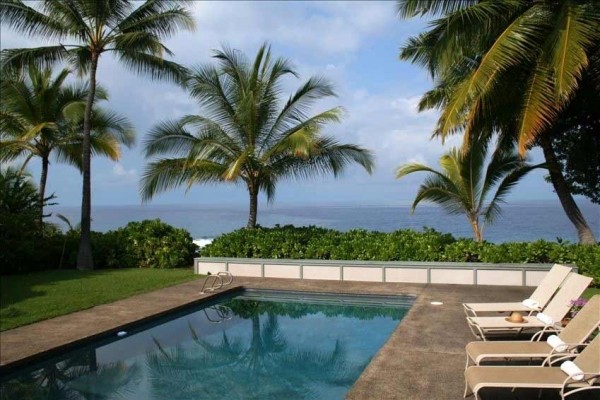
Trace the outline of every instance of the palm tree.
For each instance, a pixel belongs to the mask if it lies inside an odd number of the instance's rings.
[[[438,171],[424,165],[416,163],[410,163],[398,168],[396,174],[397,179],[416,172],[429,172],[428,176],[420,187],[411,209],[411,213],[421,201],[430,201],[440,205],[451,214],[466,214],[473,231],[475,240],[479,242],[483,242],[483,232],[485,224],[491,224],[501,213],[500,205],[504,202],[505,197],[518,182],[522,178],[533,169],[544,167],[544,164],[532,165],[527,164],[515,151],[507,151],[501,147],[496,148],[486,169],[487,145],[475,143],[466,150],[458,148],[454,148],[442,156],[439,162],[442,170]],[[493,194],[491,201],[486,202],[487,197]]]
[[[89,77],[89,88],[83,119],[83,149],[82,168],[83,182],[81,228],[81,238],[77,263],[78,269],[93,269],[90,237],[91,219],[91,188],[90,175],[92,112],[96,89],[96,74],[100,57],[107,52],[111,52],[127,67],[138,73],[145,73],[156,79],[168,79],[178,82],[182,81],[187,70],[176,63],[163,59],[164,54],[172,55],[171,51],[163,45],[162,40],[170,37],[180,29],[193,29],[194,23],[189,13],[185,8],[185,1],[147,0],[140,4],[129,0],[44,0],[32,7],[22,0],[0,0],[0,17],[4,23],[29,36],[35,36],[58,41],[58,45],[34,48],[8,49],[2,51],[2,68],[19,68],[29,64],[51,64],[57,62],[67,62],[76,67],[81,74],[87,73]]]
[[[261,47],[252,63],[238,51],[227,48],[214,54],[219,66],[206,65],[195,68],[189,80],[189,93],[203,108],[201,115],[187,115],[177,120],[162,122],[153,128],[145,145],[146,156],[173,154],[175,158],[163,158],[148,164],[141,183],[141,193],[144,200],[149,200],[158,192],[185,184],[189,187],[196,183],[228,182],[245,184],[249,194],[250,208],[247,228],[254,228],[256,224],[259,191],[265,193],[269,201],[273,201],[277,182],[287,178],[308,178],[316,175],[332,173],[336,177],[349,163],[358,163],[370,173],[373,167],[371,152],[355,145],[339,143],[332,137],[322,135],[321,130],[328,123],[339,122],[342,108],[336,107],[309,117],[307,114],[311,105],[317,100],[335,95],[332,85],[321,77],[311,77],[284,103],[282,99],[281,79],[289,75],[299,77],[288,61],[282,58],[273,59],[269,48],[266,44]]]
[[[400,58],[425,66],[436,80],[436,87],[424,96],[420,105],[421,109],[440,108],[441,114],[434,134],[443,138],[455,132],[464,132],[465,144],[476,136],[491,137],[493,133],[509,136],[518,142],[521,156],[536,143],[542,147],[555,190],[567,215],[576,228],[581,243],[595,243],[595,237],[573,199],[555,158],[549,134],[549,130],[576,94],[585,73],[589,73],[595,82],[600,82],[600,8],[600,2],[593,0],[508,0],[488,1],[468,0],[464,1],[442,0],[398,0],[398,9],[401,17],[408,18],[419,15],[434,17],[429,30],[409,39],[401,51]]]
[[[0,85],[3,95],[0,103],[0,161],[4,162],[25,156],[24,168],[33,157],[41,158],[42,165],[39,187],[39,198],[42,205],[45,194],[51,155],[58,161],[72,164],[82,169],[82,131],[83,113],[88,92],[88,85],[66,85],[65,80],[69,74],[68,69],[62,69],[53,79],[51,68],[42,70],[31,64],[26,75],[4,77]],[[131,146],[134,142],[134,133],[130,123],[122,116],[95,106],[92,113],[92,130],[90,140],[92,154],[103,155],[117,162],[120,157],[120,145]],[[106,100],[107,96],[103,88],[98,88],[95,100]],[[40,222],[44,216],[42,207],[40,211]]]

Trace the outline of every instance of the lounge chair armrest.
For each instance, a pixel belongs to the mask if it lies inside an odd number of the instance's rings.
[[[564,329],[560,324],[556,323],[555,324],[549,325],[545,325],[543,329],[535,333],[532,337],[530,341],[540,341],[544,334],[547,333],[559,333]]]
[[[542,366],[544,366],[548,365],[548,366],[552,365],[557,362],[569,360],[573,359],[579,354],[573,353],[555,353],[550,355],[545,358],[542,364]]]
[[[600,378],[600,374],[596,372],[584,372],[584,378],[581,380],[575,380],[568,376],[567,377],[563,383],[563,388],[570,384],[575,384],[585,382],[590,383],[590,381],[594,381],[599,378]]]

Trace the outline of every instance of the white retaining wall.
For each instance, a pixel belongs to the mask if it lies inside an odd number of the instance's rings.
[[[479,285],[537,286],[553,264],[502,264],[480,263],[422,262],[391,262],[357,261],[254,259],[226,258],[196,258],[194,264],[195,273],[200,274],[216,273],[220,271],[228,271],[236,276],[279,278],[329,280],[420,283]],[[576,267],[572,266],[576,272]]]

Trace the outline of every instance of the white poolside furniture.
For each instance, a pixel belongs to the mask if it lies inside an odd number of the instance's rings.
[[[530,331],[536,331],[534,338],[539,339],[544,333],[551,332],[558,332],[562,329],[561,320],[565,317],[572,307],[571,300],[578,299],[591,282],[593,278],[583,276],[576,273],[570,273],[562,286],[546,307],[543,312],[536,315],[530,315],[525,318],[523,322],[515,322],[509,321],[505,316],[483,317],[467,317],[467,322],[474,336],[485,341],[488,335],[494,334],[519,333],[525,330]]]
[[[471,316],[476,317],[478,313],[501,312],[525,312],[530,314],[535,311],[540,311],[544,309],[552,297],[557,291],[572,270],[572,268],[558,264],[554,264],[552,268],[546,275],[529,298],[521,302],[495,303],[463,303],[463,307],[467,317]],[[532,304],[530,306],[523,304],[530,300]]]

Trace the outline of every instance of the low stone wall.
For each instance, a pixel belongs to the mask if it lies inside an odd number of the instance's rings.
[[[195,273],[200,274],[216,273],[220,271],[229,271],[235,276],[302,279],[357,281],[419,283],[479,285],[537,286],[553,264],[505,264],[438,262],[388,262],[366,261],[310,260],[251,259],[231,258],[214,258],[202,257],[195,259],[194,265]]]

